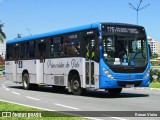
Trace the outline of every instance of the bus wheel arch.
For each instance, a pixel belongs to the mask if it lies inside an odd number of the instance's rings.
[[[68,90],[70,93],[71,91],[73,95],[80,95],[82,91],[81,84],[80,76],[77,70],[72,70],[69,72],[68,79]]]

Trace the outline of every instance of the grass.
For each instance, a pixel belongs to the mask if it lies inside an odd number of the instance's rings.
[[[26,114],[25,113],[27,114],[31,112],[31,113],[36,112],[34,113],[39,113],[43,114],[41,115],[46,117],[7,117],[7,118],[5,117],[0,117],[0,120],[7,120],[5,119],[10,120],[53,120],[51,119],[58,120],[86,120],[83,118],[70,116],[66,115],[68,116],[55,112],[49,113],[51,112],[43,111],[38,109],[27,107],[26,107],[19,105],[9,103],[5,102],[0,102],[0,116],[1,116],[1,112],[12,112],[10,111],[15,112],[22,113]],[[47,117],[47,113],[49,116],[53,116],[51,117]]]
[[[0,65],[0,70],[4,69],[6,67],[4,65]]]
[[[150,88],[160,88],[160,83],[156,82],[158,83],[150,83]]]

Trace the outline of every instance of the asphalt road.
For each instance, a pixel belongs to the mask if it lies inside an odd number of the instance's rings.
[[[4,78],[0,78],[0,101],[7,101],[37,108],[49,111],[64,111],[72,113],[71,111],[74,111],[73,114],[80,115],[77,113],[83,114],[83,112],[79,112],[82,111],[89,111],[84,113],[86,113],[90,114],[86,117],[97,120],[109,119],[116,120],[114,119],[123,120],[135,120],[142,119],[151,120],[151,119],[155,120],[155,119],[159,120],[160,118],[160,117],[138,117],[134,116],[130,117],[130,115],[134,115],[137,113],[138,115],[142,115],[141,112],[148,113],[153,113],[157,112],[160,113],[160,91],[158,90],[138,89],[130,88],[132,89],[123,89],[121,94],[117,97],[110,97],[108,93],[104,91],[87,91],[86,95],[80,96],[76,96],[68,94],[67,90],[62,92],[53,92],[52,87],[39,87],[36,91],[32,90],[24,90],[21,84],[15,84],[9,81],[8,81]],[[117,112],[105,112],[107,111],[119,111]],[[122,111],[130,111],[126,112],[120,112]],[[117,115],[118,112],[121,115]],[[88,112],[90,111],[95,111],[93,112]],[[102,112],[97,112],[99,111],[104,111]],[[114,116],[114,114],[116,115],[118,116]],[[130,112],[131,111],[133,111],[135,112]]]

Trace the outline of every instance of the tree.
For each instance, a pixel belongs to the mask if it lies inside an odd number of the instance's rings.
[[[158,58],[158,54],[156,53],[152,53],[151,55],[151,59]]]
[[[19,34],[18,32],[17,37],[18,38],[22,38],[22,34]]]
[[[6,34],[2,31],[2,27],[4,27],[4,23],[3,22],[2,24],[0,20],[0,41],[2,44],[4,41],[5,38],[6,40]]]

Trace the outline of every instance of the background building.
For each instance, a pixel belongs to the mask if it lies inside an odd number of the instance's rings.
[[[151,49],[151,53],[155,53],[159,55],[157,56],[160,56],[160,41],[156,40],[154,40],[150,37],[148,37],[148,42],[150,45]]]
[[[5,57],[6,44],[4,43],[0,43],[0,54],[4,59]]]

